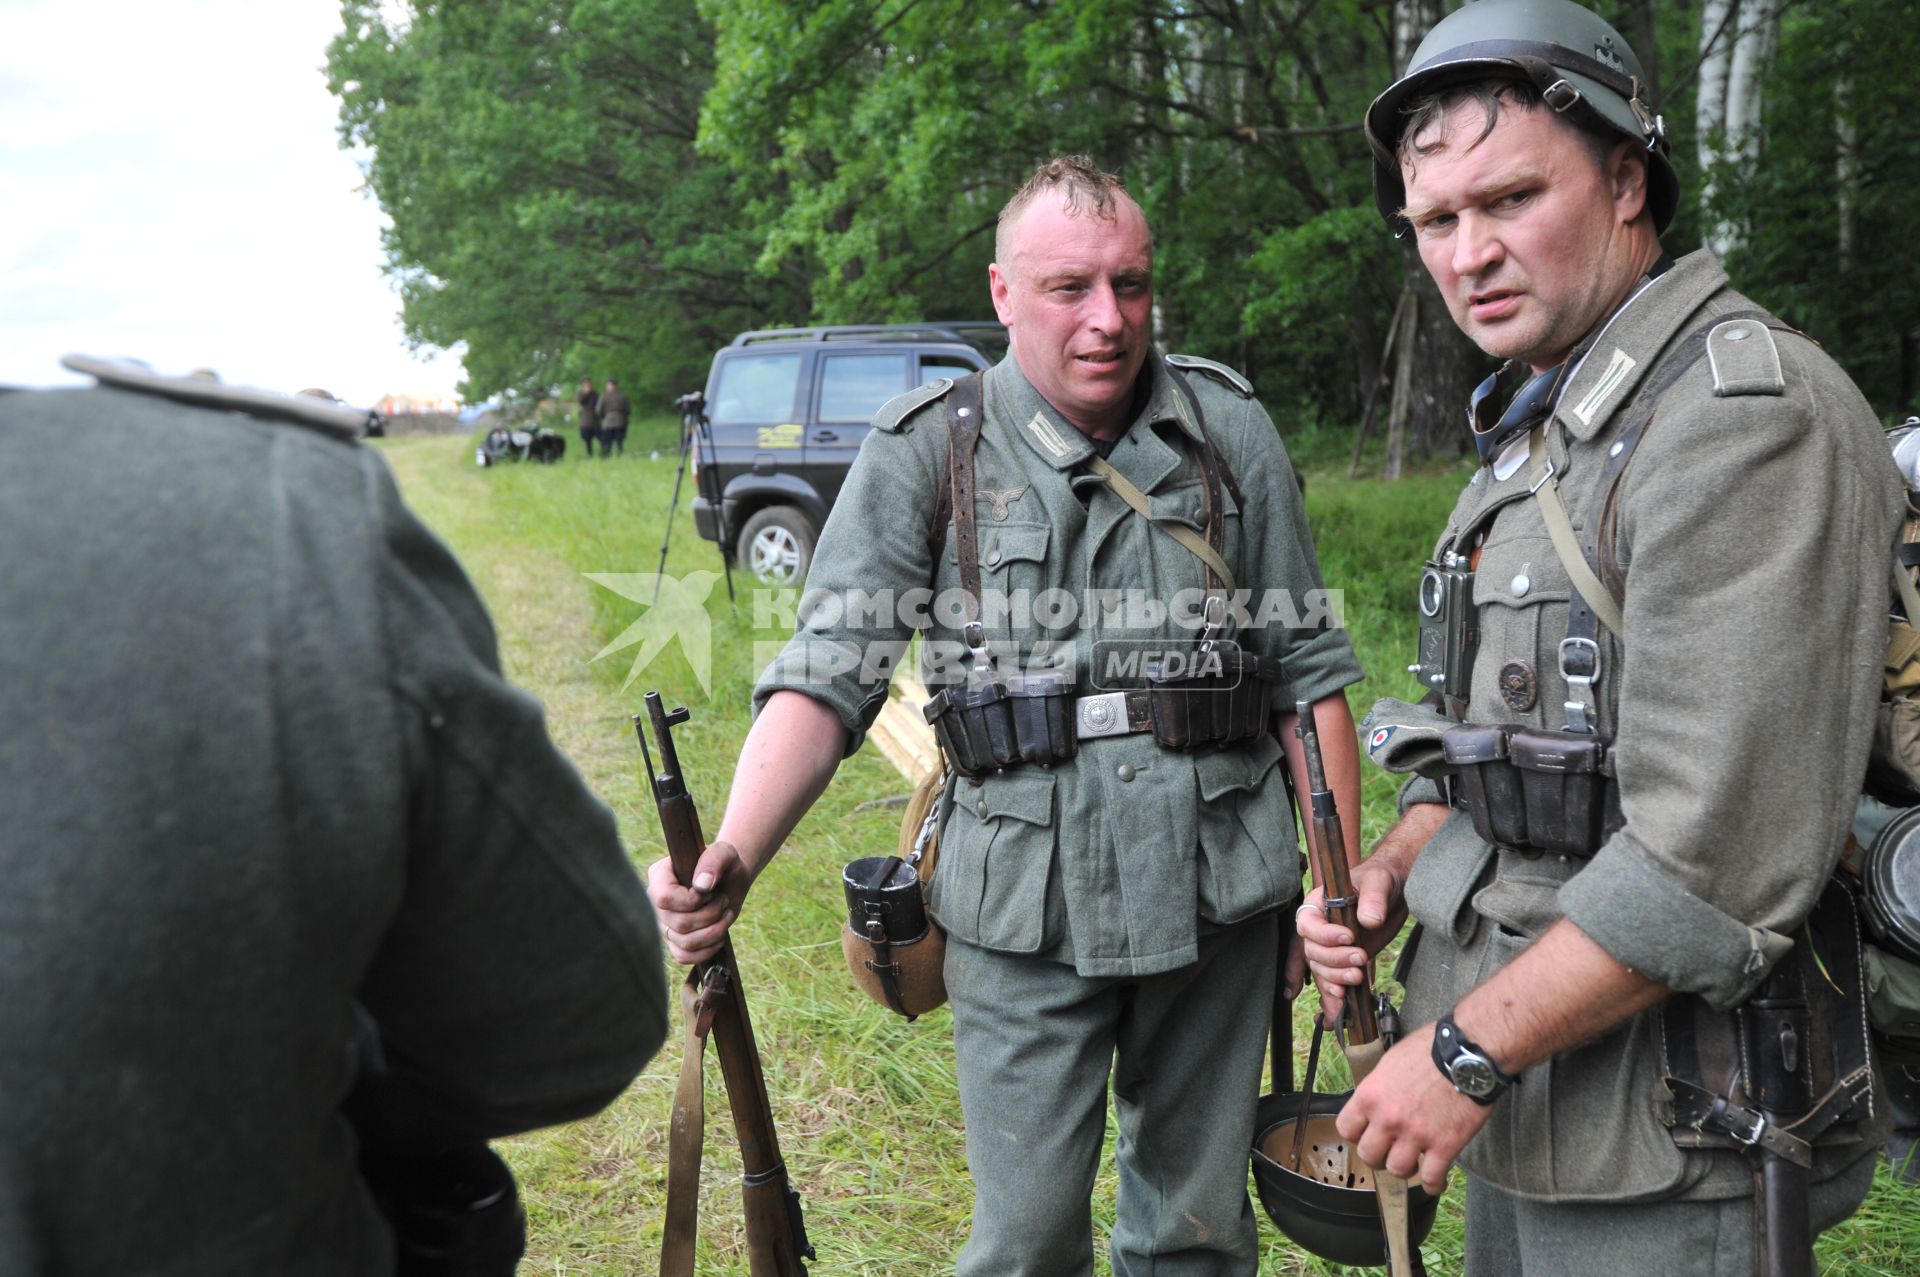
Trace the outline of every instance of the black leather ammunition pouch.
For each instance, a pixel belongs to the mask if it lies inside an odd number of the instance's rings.
[[[1590,734],[1538,728],[1461,724],[1442,733],[1443,755],[1453,768],[1453,803],[1467,811],[1479,836],[1492,845],[1527,852],[1590,857],[1621,823],[1606,743]]]
[[[1277,674],[1277,664],[1236,648],[1222,648],[1194,654],[1175,665],[1166,661],[1149,663],[1145,669],[1155,743],[1163,748],[1183,751],[1250,741],[1266,730],[1270,706],[1270,687]]]
[[[942,751],[956,773],[970,778],[1022,763],[1051,763],[1073,757],[1076,750],[1072,689],[1063,674],[1030,674],[1016,681],[985,680],[939,691],[922,709],[927,721],[934,726]]]

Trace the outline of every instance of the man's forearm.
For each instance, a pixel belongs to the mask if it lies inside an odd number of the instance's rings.
[[[1450,808],[1438,803],[1418,803],[1409,807],[1377,844],[1368,859],[1392,871],[1397,882],[1404,884],[1417,858],[1428,842],[1450,815]]]
[[[731,843],[750,872],[759,872],[826,788],[846,750],[849,734],[832,708],[798,691],[779,691],[769,699],[752,726],[738,760],[723,820],[713,840]]]
[[[1336,691],[1314,703],[1315,728],[1319,736],[1327,783],[1342,815],[1342,831],[1346,845],[1342,850],[1349,865],[1357,865],[1361,859],[1360,766],[1355,730],[1345,691]],[[1304,798],[1309,788],[1301,742],[1296,732],[1298,714],[1285,714],[1278,717],[1276,725],[1297,794]]]
[[[1669,995],[1668,987],[1621,964],[1574,924],[1562,918],[1505,968],[1468,994],[1455,1009],[1454,1019],[1462,1034],[1486,1052],[1505,1072],[1517,1073],[1549,1057],[1594,1039]]]

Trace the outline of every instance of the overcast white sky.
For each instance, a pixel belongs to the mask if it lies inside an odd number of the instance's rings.
[[[456,355],[425,362],[408,352],[398,322],[398,298],[381,270],[379,207],[363,192],[357,159],[336,145],[335,108],[321,69],[340,16],[333,0],[0,0],[0,385],[52,385],[79,381],[57,364],[63,352],[139,357],[164,374],[211,366],[224,381],[292,392],[315,385],[355,404],[369,405],[384,393],[449,393],[462,374]]]

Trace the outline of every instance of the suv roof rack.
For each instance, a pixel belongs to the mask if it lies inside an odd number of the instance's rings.
[[[1004,327],[996,321],[932,321],[918,324],[813,326],[749,331],[738,335],[730,344],[736,347],[775,341],[898,340],[945,340],[974,344],[967,334],[996,335],[1004,333]]]

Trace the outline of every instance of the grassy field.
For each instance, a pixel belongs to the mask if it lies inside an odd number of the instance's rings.
[[[813,1273],[913,1277],[948,1271],[968,1225],[970,1189],[944,1009],[908,1026],[852,990],[838,946],[841,865],[853,858],[892,850],[904,784],[875,750],[859,752],[761,879],[734,935],[788,1166],[820,1256]],[[711,689],[704,689],[676,646],[625,687],[632,650],[592,659],[644,609],[582,575],[656,571],[674,482],[673,421],[637,422],[626,458],[588,463],[573,451],[560,465],[476,469],[470,441],[460,436],[401,438],[380,443],[414,509],[457,551],[495,614],[508,673],[546,702],[552,734],[617,814],[632,857],[642,866],[663,854],[629,719],[653,687],[694,714],[675,737],[709,833],[718,825],[737,749],[747,729],[754,646],[783,636],[756,613],[744,580],[735,609],[718,583],[708,600],[713,642]],[[668,1114],[680,1052],[676,1037],[621,1100],[593,1120],[508,1141],[502,1148],[520,1175],[531,1218],[527,1273],[569,1277],[654,1271],[664,1207]],[[1371,678],[1350,693],[1357,713],[1376,696],[1414,691],[1403,671],[1413,644],[1412,573],[1445,516],[1462,471],[1383,484],[1312,473],[1307,491],[1327,581],[1346,590],[1347,620]],[[1883,1177],[1861,1215],[1821,1240],[1822,1272],[1861,1277],[1920,1273],[1920,1195]],[[714,1081],[701,1200],[699,1272],[745,1274],[737,1189],[738,1155]],[[664,570],[675,577],[720,567],[715,548],[695,536],[684,493]],[[1435,1275],[1459,1272],[1459,1191],[1449,1194],[1424,1254]],[[1263,1275],[1346,1272],[1304,1256],[1262,1220]],[[1392,785],[1376,774],[1367,785],[1362,825],[1370,843],[1390,823]],[[1111,1154],[1093,1205],[1100,1238],[1112,1221]],[[1299,1067],[1303,1067],[1311,994],[1297,1007]],[[1339,1089],[1338,1070],[1323,1067],[1322,1090]]]

